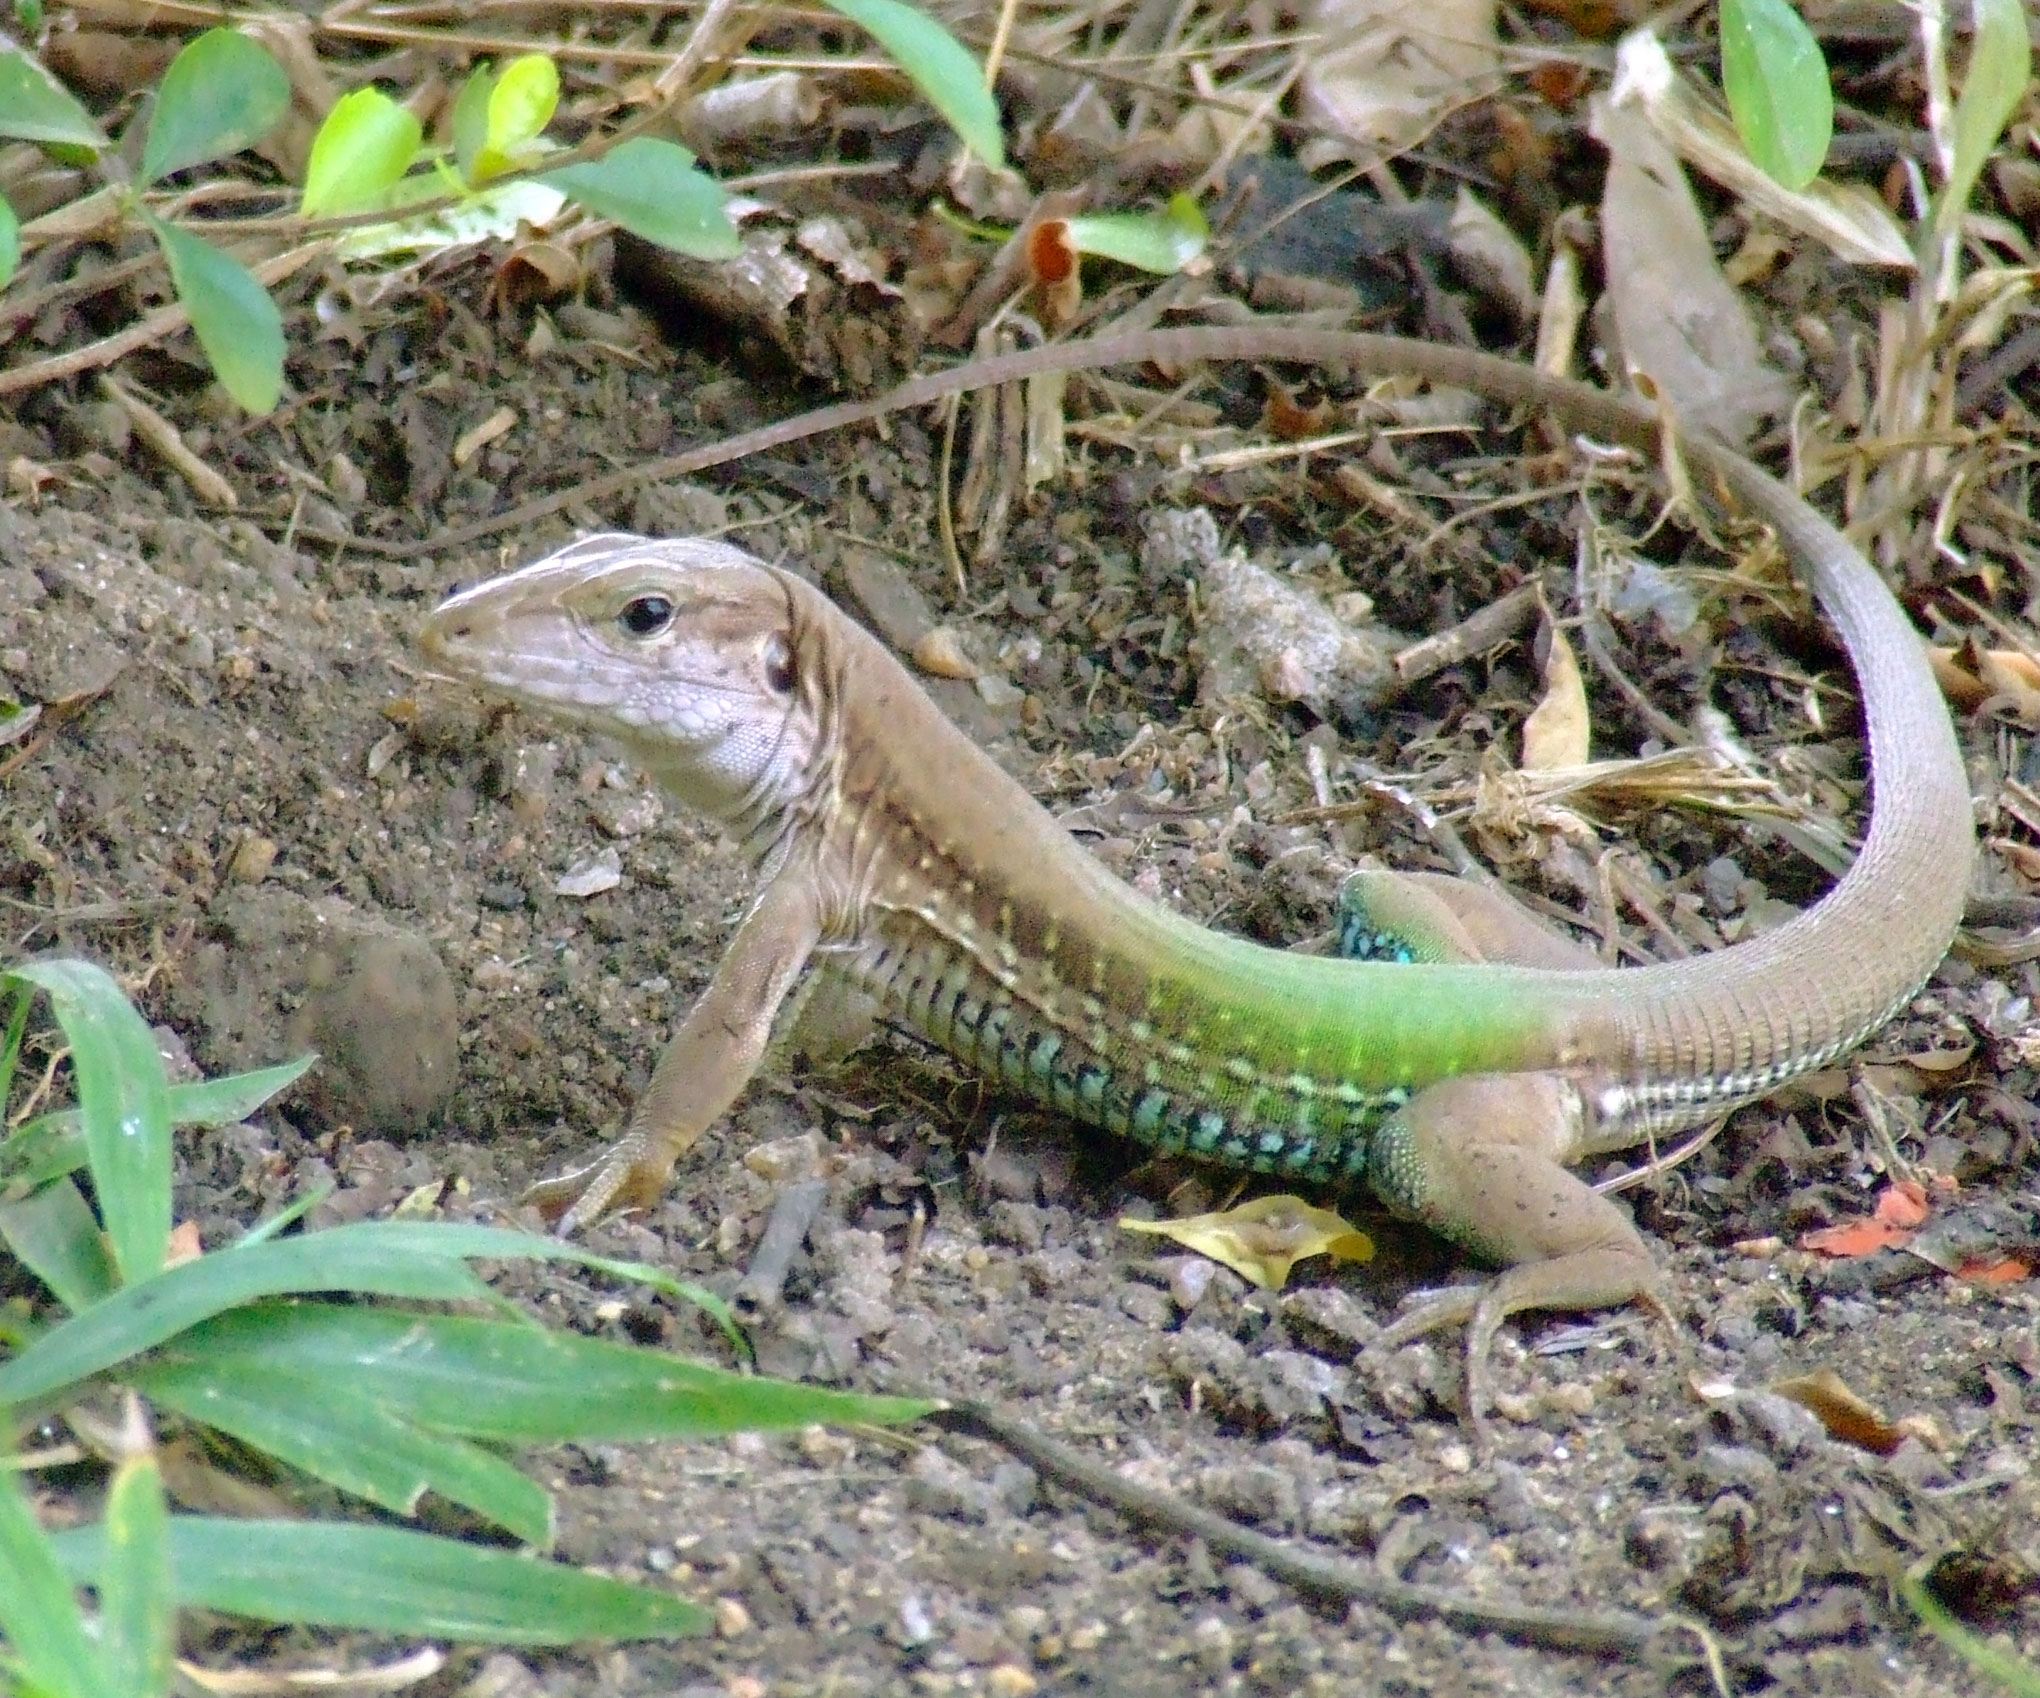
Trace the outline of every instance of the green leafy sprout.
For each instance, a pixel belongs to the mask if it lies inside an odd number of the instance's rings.
[[[282,1623],[527,1646],[700,1633],[707,1613],[693,1601],[543,1559],[555,1525],[550,1494],[508,1458],[517,1446],[691,1438],[819,1423],[904,1423],[931,1411],[929,1402],[835,1393],[733,1372],[658,1351],[543,1329],[498,1301],[469,1265],[472,1260],[556,1259],[714,1304],[661,1272],[513,1230],[427,1221],[374,1221],[285,1236],[307,1203],[223,1248],[181,1263],[170,1258],[172,1133],[176,1127],[233,1123],[294,1081],[313,1059],[229,1077],[170,1085],[148,1027],[108,974],[87,962],[25,963],[0,978],[0,1103],[7,1102],[37,996],[47,1000],[67,1048],[76,1106],[34,1116],[0,1137],[0,1247],[46,1288],[55,1318],[0,1310],[0,1432],[8,1443],[88,1396],[102,1409],[110,1389],[130,1400],[132,1441],[117,1459],[101,1522],[53,1535],[42,1530],[15,1481],[23,1462],[0,1454],[0,1689],[57,1698],[149,1698],[168,1691],[177,1611],[196,1607]],[[170,1512],[148,1432],[162,1422],[222,1434],[266,1458],[281,1476],[323,1482],[364,1507],[361,1519],[247,1520]],[[415,1515],[428,1497],[498,1529],[525,1549],[492,1548],[389,1521]]]
[[[741,245],[722,190],[678,143],[639,135],[547,167],[564,150],[546,134],[560,101],[559,67],[548,54],[532,53],[472,71],[454,103],[450,154],[426,145],[417,116],[377,87],[358,88],[338,100],[315,135],[296,209],[304,220],[390,221],[383,230],[357,230],[340,248],[359,259],[446,240],[410,216],[429,204],[450,204],[486,233],[514,229],[520,217],[544,224],[569,200],[655,244],[704,260],[734,257]],[[0,137],[35,143],[65,160],[98,166],[117,214],[149,231],[202,351],[225,392],[250,413],[267,414],[283,396],[285,350],[282,317],[261,278],[225,246],[235,238],[235,219],[189,222],[164,216],[144,200],[177,176],[259,145],[287,115],[292,97],[287,74],[265,47],[230,27],[197,35],[175,56],[149,104],[135,181],[128,182],[119,152],[89,112],[28,52],[0,49]],[[998,110],[978,62],[941,26],[901,0],[830,0],[836,10],[876,38],[969,148],[997,170],[1005,166]],[[23,232],[14,209],[0,197],[0,288],[21,265]]]
[[[1758,165],[1786,189],[1803,190],[1820,173],[1833,133],[1833,101],[1827,65],[1816,38],[1789,0],[1720,0],[1718,23],[1724,93],[1741,139]]]
[[[1821,170],[1833,133],[1833,99],[1828,68],[1818,42],[1791,0],[1719,0],[1718,27],[1724,93],[1739,136],[1755,162],[1780,185],[1795,192],[1807,188]],[[1953,115],[1954,148],[1944,184],[1936,197],[1933,221],[1939,234],[1961,217],[1991,149],[2024,93],[2031,71],[2031,42],[2022,0],[1970,0],[1974,29],[1964,84]]]

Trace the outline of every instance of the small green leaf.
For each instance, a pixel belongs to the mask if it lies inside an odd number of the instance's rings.
[[[871,34],[969,148],[994,169],[1004,169],[1003,143],[997,104],[986,84],[983,67],[945,28],[924,13],[897,0],[826,0],[827,5]]]
[[[1972,0],[1974,31],[1962,87],[1952,115],[1953,156],[1948,180],[1935,196],[1934,224],[1941,235],[1952,235],[1959,225],[1979,176],[1999,135],[2015,112],[2031,78],[2031,40],[2022,0]]]
[[[381,209],[388,204],[388,191],[403,177],[418,152],[422,134],[420,122],[412,112],[373,86],[357,89],[337,102],[320,127],[311,146],[300,210],[307,219]]]
[[[1103,257],[1156,274],[1174,275],[1204,252],[1209,240],[1209,226],[1192,196],[1179,192],[1161,209],[1153,212],[1072,216],[1066,221],[1070,238],[1078,253]]]
[[[1783,187],[1796,192],[1806,187],[1820,172],[1833,133],[1833,103],[1827,68],[1816,38],[1788,0],[1720,0],[1719,29],[1724,89],[1738,131],[1754,162]]]
[[[389,1527],[173,1516],[168,1524],[179,1603],[276,1622],[511,1645],[551,1645],[578,1641],[661,1639],[701,1633],[710,1622],[706,1611],[687,1600],[529,1557]],[[105,1534],[98,1525],[59,1533],[52,1542],[70,1574],[89,1584],[104,1570]]]
[[[108,1692],[139,1697],[170,1693],[175,1639],[175,1606],[168,1517],[159,1465],[153,1455],[127,1458],[116,1472],[105,1509],[105,1564],[99,1580],[101,1634],[110,1675]]]
[[[495,72],[485,60],[473,69],[455,101],[452,124],[455,163],[463,179],[472,187],[477,183],[476,167],[488,140],[491,98],[496,84]]]
[[[181,228],[148,214],[148,221],[166,257],[177,296],[187,310],[196,336],[219,382],[241,407],[258,416],[272,411],[282,394],[285,345],[280,312],[258,279],[235,259]]]
[[[513,60],[501,70],[488,94],[483,139],[466,174],[470,183],[477,186],[528,162],[532,146],[551,119],[558,103],[559,85],[558,71],[553,59],[543,54],[526,54]]]
[[[4,288],[18,269],[20,258],[19,221],[11,205],[4,196],[0,196],[0,290]]]
[[[95,155],[107,148],[107,140],[82,106],[42,66],[22,52],[11,49],[0,53],[0,137],[88,149]]]
[[[53,960],[23,964],[13,974],[46,993],[72,1051],[72,1064],[100,1212],[122,1280],[145,1280],[163,1266],[171,1223],[171,1133],[164,1066],[149,1029],[108,973],[82,960]]]
[[[52,1540],[43,1532],[20,1493],[13,1468],[0,1465],[0,1629],[25,1675],[52,1698],[92,1698],[109,1690],[99,1652],[89,1636],[75,1593]]]
[[[64,1177],[22,1198],[0,1202],[0,1235],[13,1255],[41,1281],[67,1310],[77,1313],[111,1294],[120,1284],[97,1221],[74,1182]]]
[[[701,259],[727,259],[741,252],[741,238],[726,209],[727,195],[718,183],[694,167],[689,150],[664,140],[640,137],[625,141],[597,160],[562,168],[537,179],[640,237],[677,252]]]
[[[215,27],[182,48],[165,73],[148,126],[141,163],[141,180],[150,184],[174,172],[247,149],[268,134],[288,111],[291,97],[287,75],[265,48],[231,29]]]

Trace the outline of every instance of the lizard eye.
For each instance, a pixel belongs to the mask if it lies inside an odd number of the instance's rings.
[[[793,663],[789,647],[784,637],[775,633],[766,639],[762,658],[764,679],[770,689],[781,695],[791,695],[794,689],[795,679]]]
[[[646,594],[634,598],[623,606],[616,620],[625,633],[640,639],[653,637],[665,631],[673,622],[675,611],[673,602],[660,594]]]

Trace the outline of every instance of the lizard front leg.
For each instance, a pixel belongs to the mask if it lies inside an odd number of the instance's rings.
[[[776,1014],[807,966],[820,936],[821,919],[812,881],[783,872],[757,896],[732,939],[710,983],[666,1046],[622,1136],[595,1162],[532,1187],[522,1200],[535,1204],[562,1236],[569,1236],[615,1208],[648,1209],[662,1195],[674,1164],[733,1103],[758,1070],[771,1038]]]
[[[1336,918],[1337,953],[1346,958],[1402,962],[1503,964],[1563,971],[1591,971],[1603,965],[1590,950],[1554,929],[1506,893],[1449,874],[1362,869],[1351,874],[1341,887]]]

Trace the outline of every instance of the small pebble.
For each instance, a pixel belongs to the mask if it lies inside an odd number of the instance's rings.
[[[1190,1256],[1177,1258],[1169,1273],[1169,1293],[1177,1307],[1186,1314],[1195,1309],[1210,1289],[1216,1272],[1215,1264],[1202,1257]]]
[[[228,871],[229,877],[237,883],[250,884],[261,882],[269,873],[277,858],[279,845],[272,839],[249,832],[242,837],[233,854]]]

